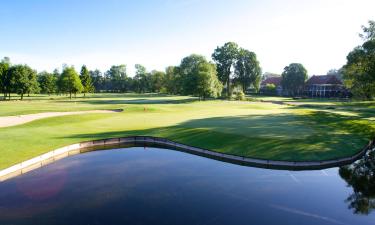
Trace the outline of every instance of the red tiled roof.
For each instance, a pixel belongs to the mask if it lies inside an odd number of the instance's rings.
[[[279,77],[270,77],[266,79],[267,80],[262,81],[261,85],[265,85],[264,86],[268,84],[275,84],[273,85],[277,86],[281,85],[281,79],[283,78]]]
[[[311,85],[328,84],[339,84],[341,85],[342,83],[336,76],[332,75],[313,75],[306,83],[307,85]]]

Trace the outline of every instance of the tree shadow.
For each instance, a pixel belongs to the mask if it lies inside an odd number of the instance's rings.
[[[347,112],[355,114],[357,117],[364,118],[369,118],[374,116],[375,114],[375,103],[367,101],[368,102],[345,102],[325,101],[330,104],[313,104],[317,102],[310,101],[312,102],[306,101],[299,101],[298,104],[293,104],[293,102],[285,102],[288,103],[292,103],[290,104],[292,108],[306,108],[320,110],[331,110]]]
[[[142,130],[132,130],[82,134],[69,136],[68,138],[77,138],[90,140],[138,135],[146,135],[165,138],[189,145],[221,152],[241,156],[276,160],[299,161],[311,161],[333,159],[345,157],[353,155],[362,149],[372,137],[374,130],[369,124],[358,120],[357,118],[317,111],[302,115],[289,114],[269,115],[255,115],[247,116],[219,117],[189,120],[173,126],[146,129]]]

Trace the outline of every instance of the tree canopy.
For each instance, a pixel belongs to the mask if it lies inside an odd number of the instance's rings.
[[[301,93],[304,87],[305,82],[307,79],[307,71],[303,65],[299,63],[291,63],[290,65],[285,67],[283,72],[282,75],[282,81],[281,83],[284,91],[286,91],[289,95],[294,96],[297,94]]]
[[[10,86],[12,90],[11,91],[15,92],[20,95],[21,95],[21,101],[23,98],[25,93],[29,93],[38,89],[38,85],[36,77],[36,71],[31,69],[29,66],[25,65],[13,65],[15,66],[11,66],[8,72],[10,77]]]
[[[4,98],[6,98],[8,93],[10,93],[11,90],[9,88],[10,83],[9,70],[10,66],[10,62],[9,58],[6,57],[0,61],[0,91],[4,94]],[[9,96],[10,98],[10,95]]]
[[[38,81],[40,86],[41,92],[42,93],[50,95],[57,92],[57,78],[54,74],[44,71],[38,74]]]
[[[370,99],[375,97],[375,32],[375,25],[374,21],[370,21],[369,27],[363,27],[364,34],[361,35],[367,40],[361,45],[357,47],[347,55],[347,64],[343,67],[344,77],[344,82],[347,87],[351,90],[353,94],[359,98]]]
[[[245,49],[240,48],[238,53],[236,65],[235,63],[235,78],[238,83],[240,83],[242,88],[243,92],[246,92],[247,88],[251,85],[255,88],[258,93],[261,76],[261,69],[255,53]]]
[[[83,92],[85,97],[86,93],[90,93],[94,92],[94,87],[92,81],[92,79],[90,75],[89,71],[85,65],[83,65],[81,69],[80,75],[80,79],[82,83],[83,88],[82,90],[82,94]]]
[[[212,59],[216,62],[217,68],[218,77],[221,82],[226,85],[227,95],[229,97],[231,92],[230,91],[230,82],[232,70],[232,68],[235,64],[237,59],[238,53],[238,46],[236,43],[232,42],[227,42],[222,46],[215,49],[213,54],[212,55]]]
[[[69,97],[72,98],[72,93],[77,94],[75,93],[80,93],[83,89],[83,87],[80,79],[78,74],[74,68],[75,67],[65,67],[60,77],[61,90],[66,93],[69,93]]]

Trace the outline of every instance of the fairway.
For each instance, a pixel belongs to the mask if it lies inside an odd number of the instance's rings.
[[[0,161],[0,169],[5,168],[62,146],[89,140],[136,135],[146,135],[167,138],[174,141],[189,145],[241,156],[274,160],[301,161],[317,161],[350,156],[361,150],[374,135],[374,108],[370,102],[342,103],[331,101],[322,102],[309,100],[293,101],[289,99],[282,99],[299,104],[274,104],[269,102],[231,101],[216,100],[212,101],[200,101],[192,97],[159,95],[153,94],[94,94],[87,97],[70,100],[64,96],[56,97],[38,95],[30,97],[31,100],[0,102],[0,116],[8,116],[21,115],[45,112],[62,112],[88,110],[117,109],[123,109],[123,112],[107,114],[93,113],[62,116],[46,118],[15,126],[0,129],[1,156]]]

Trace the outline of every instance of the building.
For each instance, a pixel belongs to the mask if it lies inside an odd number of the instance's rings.
[[[275,76],[273,77],[269,77],[262,81],[260,87],[260,92],[263,94],[274,94],[281,95],[282,93],[282,88],[281,83],[282,77],[280,76]],[[276,90],[275,89],[275,93],[269,93],[269,90],[267,89],[267,85],[271,85],[271,84],[275,86]]]
[[[315,75],[308,79],[308,80],[305,85],[305,94],[309,97],[327,98],[332,97],[348,97],[348,91],[345,89],[343,84],[341,80],[339,80],[336,76],[332,75]]]

